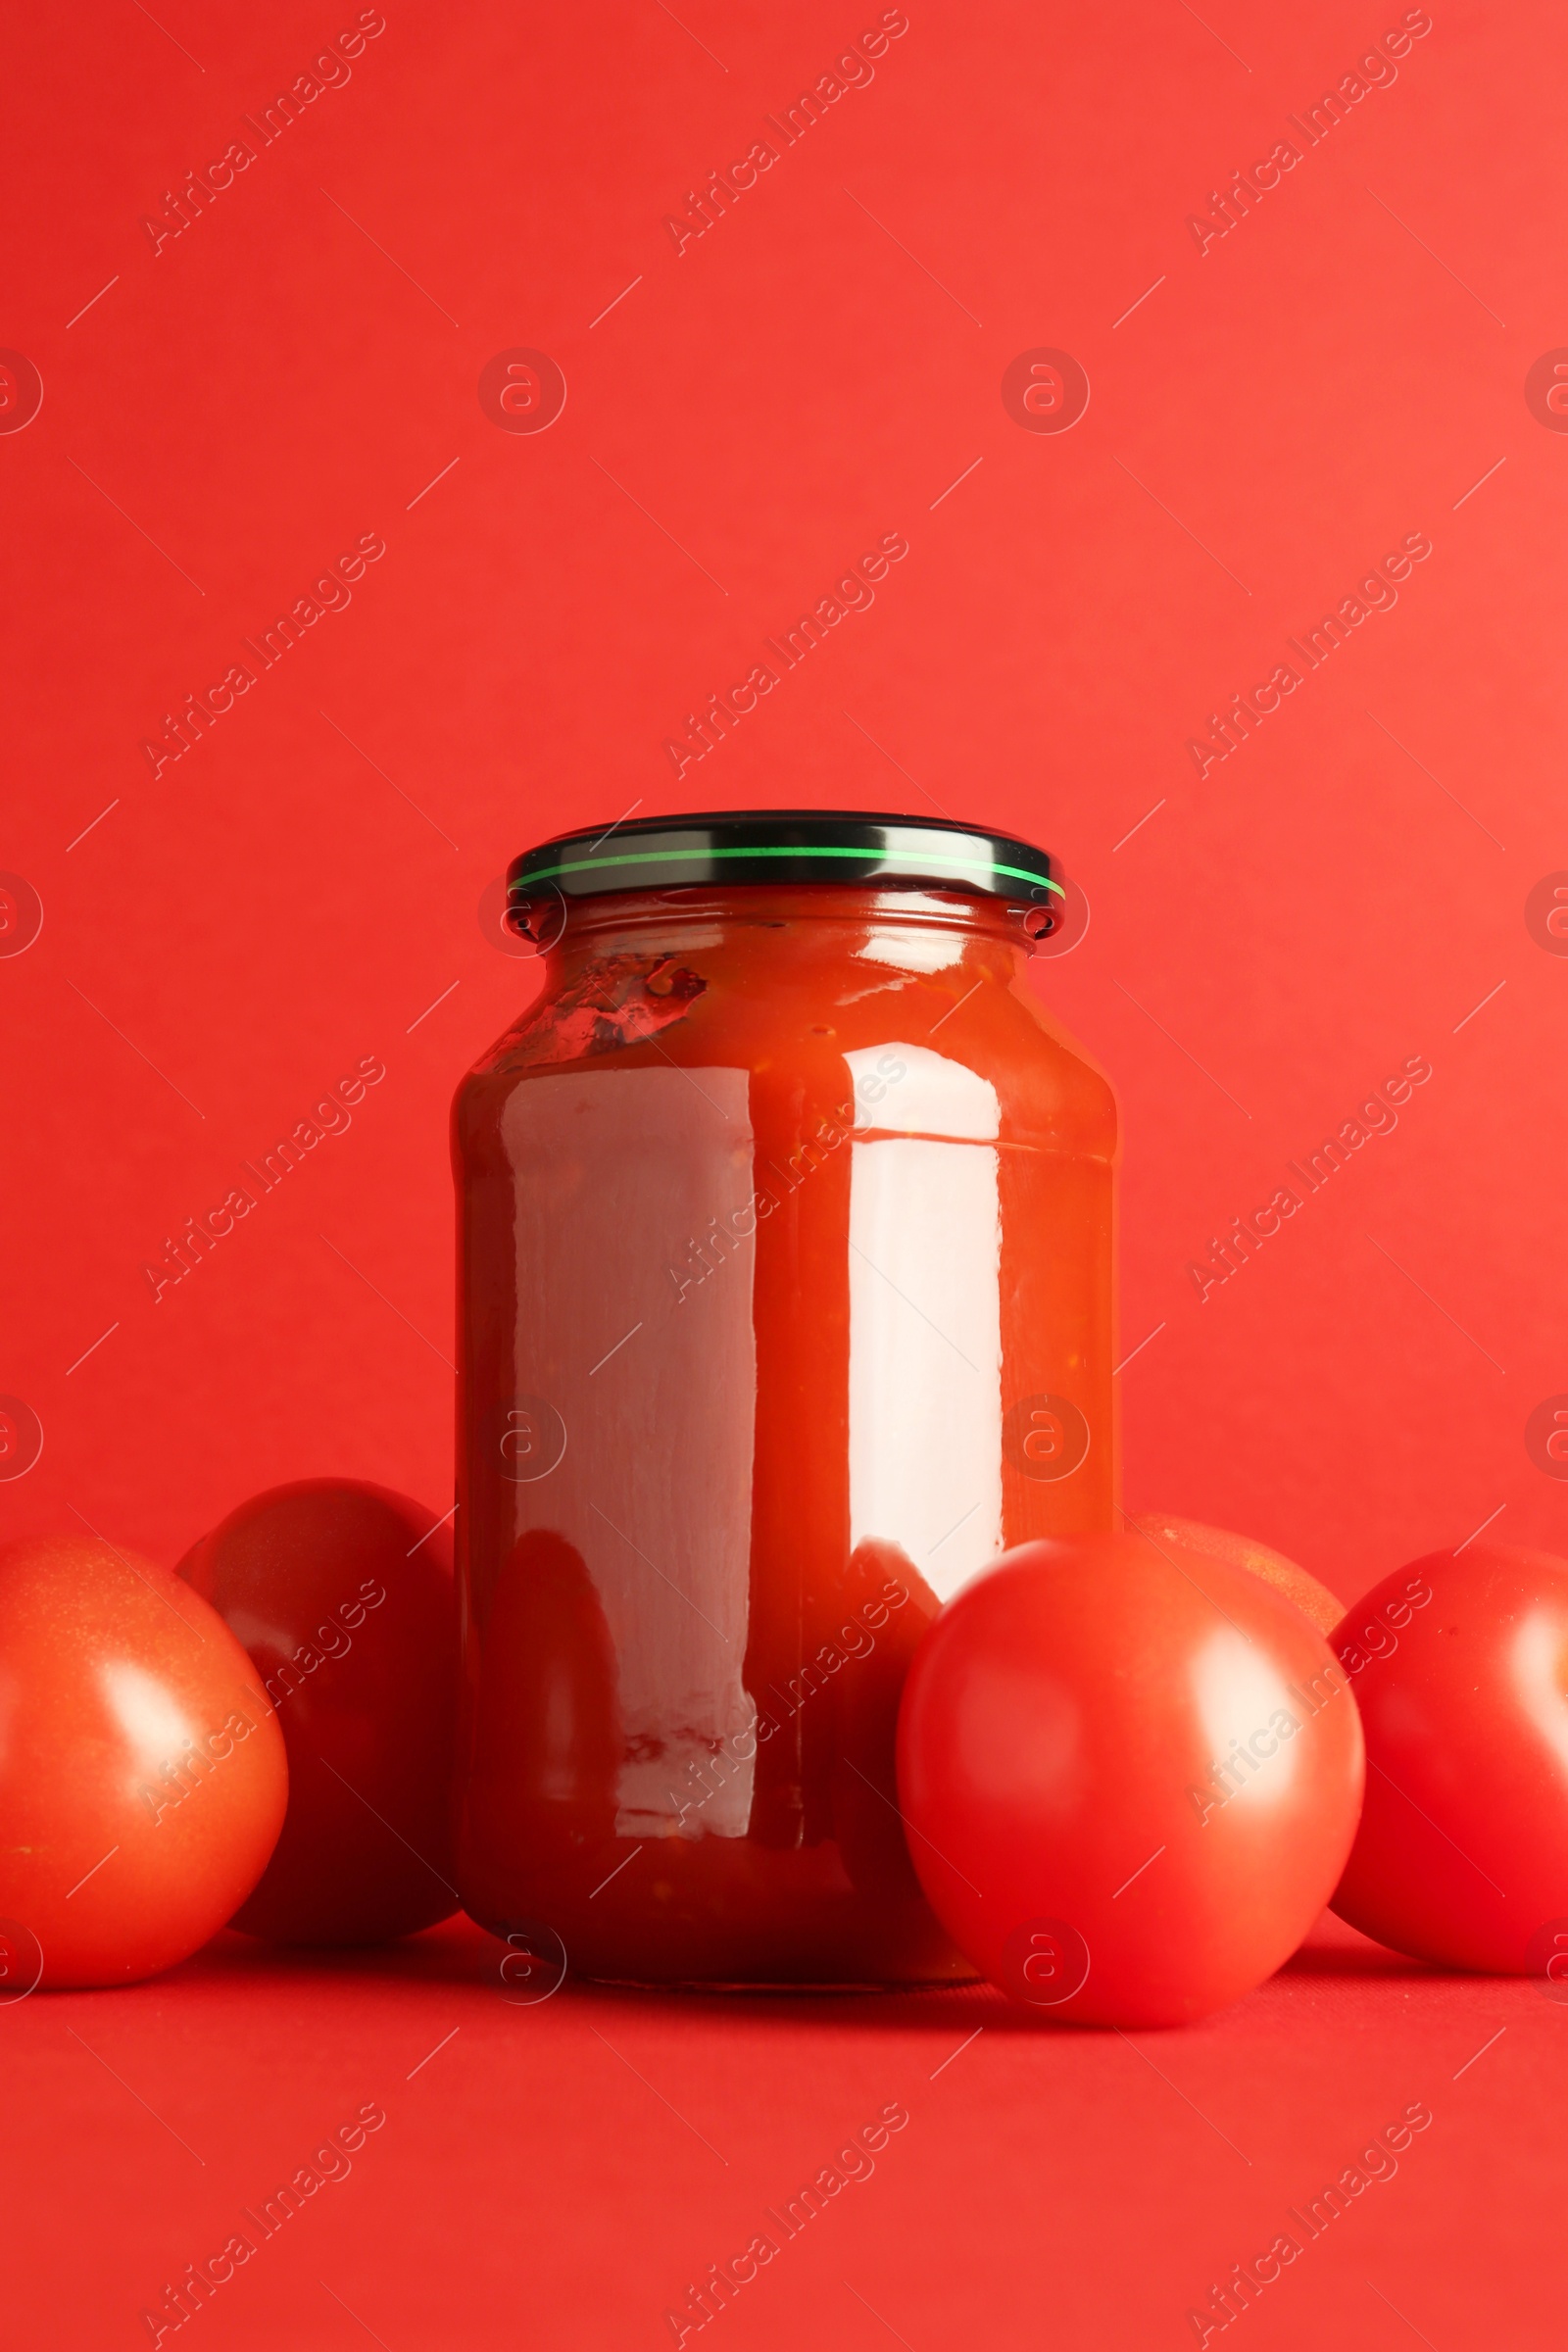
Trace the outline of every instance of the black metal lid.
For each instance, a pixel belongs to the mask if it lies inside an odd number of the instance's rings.
[[[878,812],[766,809],[685,813],[620,822],[603,831],[588,829],[553,837],[514,859],[508,870],[508,899],[514,906],[552,889],[568,899],[658,889],[773,883],[851,883],[958,890],[1039,905],[1056,905],[1064,895],[1059,868],[1049,855],[1015,838],[962,823]]]

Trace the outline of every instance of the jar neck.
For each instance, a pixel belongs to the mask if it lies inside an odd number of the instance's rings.
[[[658,957],[711,951],[732,940],[768,931],[820,935],[824,953],[872,955],[881,964],[905,963],[912,971],[962,964],[1009,977],[1033,952],[1028,925],[1037,910],[994,898],[961,893],[812,884],[771,886],[751,884],[727,889],[700,888],[622,894],[573,901],[543,894],[531,904],[530,928],[553,978],[564,982],[587,964],[617,955]]]

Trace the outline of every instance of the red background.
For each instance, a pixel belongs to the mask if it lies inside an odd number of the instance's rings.
[[[513,853],[560,827],[684,807],[801,802],[971,814],[1050,845],[1088,893],[1090,933],[1040,985],[1117,1085],[1124,1112],[1123,1299],[1123,1374],[1127,1496],[1261,1535],[1349,1596],[1400,1560],[1472,1533],[1562,1545],[1565,1493],[1526,1453],[1529,1413],[1568,1384],[1562,1334],[1563,960],[1526,927],[1528,893],[1565,864],[1560,642],[1567,444],[1525,401],[1526,370],[1565,339],[1561,14],[1544,5],[1436,5],[1430,33],[1228,234],[1200,253],[1186,224],[1404,13],[1348,0],[1282,14],[1238,0],[1083,11],[921,0],[874,72],[679,256],[662,218],[746,150],[881,11],[611,0],[590,12],[393,6],[351,71],[156,255],[140,220],[226,147],[358,12],[115,1],[73,19],[13,9],[5,25],[4,342],[39,369],[43,408],[0,444],[8,724],[3,863],[42,900],[42,933],[0,966],[7,1142],[4,1389],[40,1416],[43,1457],[0,1492],[0,1534],[87,1524],[168,1561],[247,1491],[317,1472],[382,1479],[443,1510],[450,1492],[451,1228],[445,1111],[456,1080],[537,982],[480,924],[479,900]],[[1513,2028],[1350,2230],[1383,2230],[1380,2284],[1445,2349],[1496,2320],[1491,2200],[1507,2187],[1510,2246],[1530,2244],[1545,2163],[1528,2108],[1488,2133],[1487,2100],[1541,2081],[1558,2015],[1523,1989],[1351,1974],[1324,1959],[1154,2058],[1265,2167],[1250,2172],[1122,2047],[996,2034],[927,2087],[981,1996],[839,2009],[502,2007],[418,2078],[340,2196],[339,2287],[392,2347],[489,2340],[657,2342],[667,2293],[738,2243],[752,2206],[590,2037],[591,2019],[711,2133],[766,2202],[887,2097],[912,2103],[842,2264],[909,2344],[1181,2340],[1185,2304],[1408,2098],[1428,2098],[1505,2015]],[[65,2035],[67,2017],[164,2113],[190,2097],[191,2137],[244,2198],[447,2029],[401,1985],[417,1969],[494,1979],[477,1939],[449,1931],[374,1974],[248,2007],[235,1945],[138,1994],[33,2002],[3,2017],[42,2103],[16,2317],[61,2340],[134,2341],[140,2301],[213,2237],[208,2184]],[[734,735],[677,781],[662,742],[889,530],[911,554]],[[191,1277],[154,1302],[142,1265],[366,1054],[387,1078]],[[1239,1275],[1200,1303],[1186,1267],[1413,1054],[1432,1080]],[[1244,747],[1200,779],[1186,744],[1412,532],[1433,554]],[[368,531],[387,554],[194,748],[154,776],[140,745]],[[1340,2248],[1321,2248],[1246,2322],[1255,2344],[1405,2341]],[[723,2318],[734,2343],[882,2341],[815,2250]],[[196,2324],[212,2343],[361,2341],[281,2251]],[[1007,363],[1041,345],[1072,353],[1093,390],[1072,431],[1023,431],[999,392]],[[548,432],[501,431],[475,393],[486,361],[516,346],[551,355],[568,397]],[[1544,2307],[1512,2306],[1510,2343],[1547,2342]]]

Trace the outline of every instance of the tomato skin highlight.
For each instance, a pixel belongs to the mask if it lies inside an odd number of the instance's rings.
[[[1365,1772],[1361,1729],[1343,1669],[1298,1608],[1256,1573],[1192,1553],[1175,1563],[1138,1535],[1084,1535],[1022,1544],[962,1589],[926,1635],[907,1678],[899,1726],[899,1786],[913,1863],[928,1900],[955,1940],[996,1984],[1051,2022],[1147,2028],[1191,2022],[1250,1990],[1296,1951],[1338,1882],[1355,1832]]]
[[[1260,1576],[1284,1592],[1327,1638],[1334,1634],[1344,1615],[1344,1603],[1325,1585],[1286,1555],[1251,1538],[1169,1514],[1150,1512],[1128,1520],[1128,1529],[1167,1548],[1179,1546],[1246,1569]]]
[[[187,1552],[177,1572],[215,1607],[249,1653],[274,1701],[288,1754],[290,1789],[287,1816],[268,1870],[231,1924],[269,1940],[309,1944],[372,1943],[413,1933],[447,1917],[456,1907],[450,1812],[458,1678],[457,1619],[450,1527],[431,1528],[435,1513],[390,1490],[348,1479],[314,1479],[268,1490],[242,1503]]]
[[[64,1536],[18,1541],[0,1549],[0,1984],[14,1998],[33,1976],[45,1988],[111,1985],[145,1979],[188,1956],[223,1926],[260,1878],[278,1838],[288,1796],[282,1733],[251,1661],[218,1615],[168,1570],[102,1541]]]
[[[1350,1679],[1366,1733],[1369,1774],[1362,1823],[1332,1907],[1361,1932],[1398,1950],[1449,1968],[1506,1974],[1543,1974],[1556,1929],[1568,1949],[1568,1560],[1523,1547],[1477,1543],[1460,1551],[1428,1554],[1386,1577],[1345,1614],[1333,1644]]]

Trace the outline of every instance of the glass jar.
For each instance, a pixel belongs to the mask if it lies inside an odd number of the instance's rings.
[[[461,1258],[459,1559],[466,1655],[457,1874],[468,1913],[524,1947],[593,1977],[643,1983],[870,1985],[972,1977],[921,1899],[897,1810],[893,1736],[906,1663],[938,1605],[1002,1548],[1047,1534],[1112,1528],[1118,1493],[1112,1391],[1114,1101],[1108,1083],[1040,1006],[1023,967],[1064,902],[1051,859],[1024,844],[955,824],[789,811],[666,817],[548,841],[510,869],[511,920],[543,955],[545,991],[465,1080],[453,1112]]]

